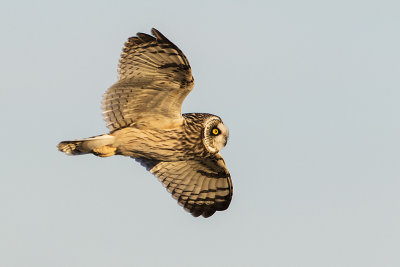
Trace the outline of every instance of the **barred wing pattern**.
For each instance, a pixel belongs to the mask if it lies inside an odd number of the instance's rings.
[[[200,216],[209,217],[217,211],[226,210],[229,206],[232,196],[233,191],[232,184],[229,172],[221,155],[217,154],[214,158],[207,158],[196,160],[165,162],[160,162],[152,160],[142,159],[136,159],[161,181],[166,188],[184,209],[196,217]]]
[[[183,120],[181,113],[181,106],[185,98],[193,88],[194,81],[189,63],[182,51],[159,32],[155,29],[152,29],[152,33],[155,37],[142,33],[138,33],[136,37],[129,38],[124,47],[121,56],[119,64],[119,81],[107,90],[103,97],[102,105],[104,118],[111,132],[116,130],[133,124],[149,126],[155,125],[159,128],[171,128],[181,124]]]

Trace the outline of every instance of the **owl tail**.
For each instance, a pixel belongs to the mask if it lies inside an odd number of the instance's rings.
[[[104,157],[115,155],[116,147],[111,146],[114,142],[115,137],[111,135],[106,134],[93,137],[77,140],[59,142],[58,146],[58,150],[67,154],[68,155],[79,155],[91,153],[97,156]]]

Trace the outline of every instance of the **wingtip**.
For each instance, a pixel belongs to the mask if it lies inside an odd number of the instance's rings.
[[[170,42],[163,34],[156,29],[154,28],[152,28],[151,31],[151,33],[155,36],[157,40],[162,40]]]
[[[143,42],[150,42],[154,40],[154,37],[148,34],[142,33],[143,32],[139,32],[136,34],[137,38],[138,38]]]
[[[182,51],[172,42],[159,31],[157,29],[153,28],[151,29],[151,33],[155,36],[157,41],[167,43],[171,45],[177,50],[182,53]]]
[[[156,35],[157,34],[161,33],[155,28],[151,28],[151,32],[155,37]]]

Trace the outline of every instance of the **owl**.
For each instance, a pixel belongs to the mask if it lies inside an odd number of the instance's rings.
[[[206,113],[181,113],[182,103],[194,86],[194,81],[189,63],[183,52],[156,29],[151,29],[153,36],[142,33],[128,39],[124,46],[119,62],[118,81],[105,92],[102,102],[103,116],[110,133],[83,139],[62,142],[58,144],[59,151],[72,155],[93,154],[100,157],[107,157],[115,155],[121,155],[133,158],[159,179],[166,188],[184,209],[194,216],[210,217],[217,211],[226,210],[231,202],[233,190],[230,174],[219,151],[227,144],[229,133],[220,117]]]

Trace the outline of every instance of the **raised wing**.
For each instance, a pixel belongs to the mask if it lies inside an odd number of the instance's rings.
[[[141,159],[136,159],[161,181],[166,188],[184,209],[196,217],[200,216],[209,217],[217,211],[226,210],[230,204],[233,192],[232,184],[229,172],[226,167],[223,158],[218,154],[213,158],[207,158],[195,160],[168,162],[158,162],[153,160]]]
[[[136,37],[129,38],[124,47],[119,63],[119,81],[107,90],[103,97],[102,105],[104,118],[111,132],[124,127],[134,124],[147,127],[168,128],[172,128],[182,123],[181,106],[185,98],[193,88],[194,82],[189,63],[182,51],[158,31],[152,28],[152,33],[155,37],[142,33],[138,33]]]

